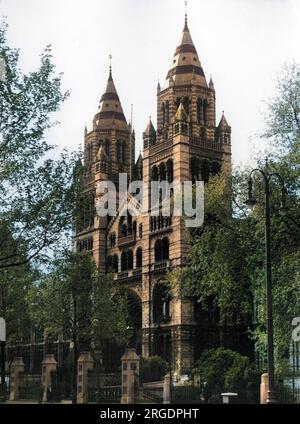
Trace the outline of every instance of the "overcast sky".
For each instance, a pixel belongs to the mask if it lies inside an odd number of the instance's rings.
[[[33,69],[39,64],[39,54],[48,43],[52,44],[55,63],[59,72],[63,72],[63,86],[71,92],[70,97],[57,117],[61,124],[49,132],[48,139],[62,147],[75,148],[82,142],[85,123],[90,125],[108,76],[109,54],[113,56],[113,75],[126,117],[130,119],[130,105],[134,103],[134,121],[137,143],[137,154],[142,144],[142,133],[146,126],[150,114],[156,120],[156,89],[158,77],[163,85],[183,28],[184,18],[184,0],[0,0],[0,15],[7,16],[9,27],[8,39],[10,46],[21,48],[21,66],[26,72]],[[233,159],[235,164],[248,161],[257,145],[251,138],[262,129],[263,101],[274,94],[276,76],[285,61],[295,60],[300,63],[300,0],[190,0],[188,7],[189,27],[207,79],[212,74],[217,96],[217,122],[223,109],[232,130]]]

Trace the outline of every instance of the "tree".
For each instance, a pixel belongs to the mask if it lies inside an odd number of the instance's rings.
[[[66,252],[64,256],[55,261],[52,272],[46,276],[37,286],[33,287],[27,299],[30,305],[31,319],[39,331],[43,331],[47,338],[52,338],[62,336],[64,340],[69,340],[73,347],[73,374],[74,394],[76,389],[77,361],[81,351],[101,350],[106,342],[115,341],[121,344],[127,342],[127,327],[126,323],[127,317],[126,306],[123,302],[121,297],[115,296],[112,281],[109,275],[103,275],[99,273],[89,252],[75,253]]]
[[[250,361],[249,358],[229,349],[218,348],[216,349],[209,349],[203,352],[199,360],[196,365],[196,369],[200,372],[200,381],[204,389],[204,395],[207,401],[214,395],[219,395],[223,392],[237,392],[241,401],[253,401],[257,396],[260,378],[257,370]]]
[[[249,213],[243,203],[247,196],[247,184],[250,169],[233,172],[231,177],[222,175],[214,178],[207,184],[205,191],[205,209],[206,217],[204,226],[192,232],[192,245],[188,260],[188,266],[184,272],[185,288],[194,294],[204,307],[210,307],[209,299],[213,298],[214,305],[220,309],[221,317],[238,322],[245,317],[252,317],[253,327],[248,329],[255,342],[257,351],[261,359],[261,368],[265,370],[266,360],[266,311],[264,229],[264,192],[261,180],[258,175],[254,175],[254,191],[257,203],[253,211]],[[276,359],[276,372],[285,376],[289,368],[288,353],[291,340],[291,320],[300,313],[299,295],[300,291],[300,246],[299,171],[299,115],[300,111],[297,107],[300,103],[300,75],[299,66],[293,64],[286,67],[279,82],[277,96],[269,102],[264,138],[271,144],[268,167],[270,172],[279,172],[284,178],[286,183],[288,214],[283,217],[278,214],[278,208],[281,196],[281,186],[275,180],[271,186],[271,203],[272,217],[271,224],[272,246],[274,338]],[[267,166],[258,159],[258,166],[263,167]]]
[[[61,75],[56,75],[52,61],[51,48],[47,47],[41,56],[41,63],[39,69],[26,75],[21,72],[18,66],[19,51],[8,46],[6,40],[7,25],[3,22],[0,26],[0,57],[5,66],[5,72],[0,81],[0,232],[1,236],[0,247],[0,269],[22,265],[34,258],[41,258],[45,250],[53,246],[58,240],[62,240],[62,232],[70,227],[74,203],[74,186],[73,171],[78,158],[77,154],[69,155],[64,151],[56,161],[52,158],[59,155],[45,139],[45,134],[55,123],[51,116],[58,110],[69,94],[61,92]],[[7,225],[13,238],[6,238],[5,233]]]
[[[142,382],[144,383],[162,380],[165,376],[169,370],[169,364],[165,361],[159,356],[154,356],[147,358],[142,358],[140,364],[140,377]]]

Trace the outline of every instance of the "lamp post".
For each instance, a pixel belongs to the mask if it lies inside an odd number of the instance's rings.
[[[278,180],[281,186],[282,194],[281,204],[279,211],[283,216],[286,211],[286,192],[283,178],[277,173],[270,173],[268,169],[268,162],[266,162],[266,169],[264,170],[257,168],[251,171],[248,183],[248,198],[245,203],[250,209],[257,203],[253,195],[253,181],[252,177],[254,173],[258,173],[262,176],[264,184],[265,210],[265,258],[266,280],[266,289],[267,329],[267,347],[268,369],[268,388],[267,403],[275,403],[277,402],[275,390],[274,367],[274,351],[273,328],[273,317],[272,294],[272,275],[271,252],[271,230],[270,195],[270,183],[273,178]]]
[[[0,352],[1,362],[0,369],[1,367],[1,390],[3,402],[5,402],[6,398],[6,392],[5,371],[5,352],[6,332],[6,323],[4,319],[5,318],[0,318],[0,344],[1,348]]]

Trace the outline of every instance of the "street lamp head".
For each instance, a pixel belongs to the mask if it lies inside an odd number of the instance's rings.
[[[253,208],[257,202],[253,196],[253,182],[251,178],[250,178],[248,182],[248,198],[244,203],[249,209],[253,209]]]

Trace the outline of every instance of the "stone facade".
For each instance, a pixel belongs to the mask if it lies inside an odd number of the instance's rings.
[[[165,88],[157,87],[157,130],[150,119],[143,136],[143,154],[135,161],[135,136],[133,128],[126,121],[110,70],[107,86],[90,130],[85,129],[84,142],[84,162],[87,172],[84,188],[85,197],[80,208],[81,216],[78,222],[75,242],[78,250],[90,250],[100,270],[106,272],[113,269],[116,286],[127,293],[135,338],[132,343],[134,348],[145,356],[158,354],[170,361],[178,374],[183,374],[192,368],[195,355],[195,338],[199,336],[193,299],[182,296],[180,279],[171,289],[165,282],[166,273],[184,266],[189,247],[189,231],[180,217],[150,217],[147,213],[141,216],[120,216],[127,203],[119,204],[117,214],[114,218],[99,217],[94,214],[94,206],[98,199],[94,189],[99,181],[111,180],[117,184],[119,173],[127,172],[129,181],[142,178],[145,188],[144,197],[150,196],[148,190],[152,180],[183,181],[208,180],[210,175],[218,173],[221,168],[231,170],[231,129],[223,114],[217,127],[216,122],[216,95],[212,78],[208,84],[186,21],[180,43],[174,54],[172,66],[167,75]]]

